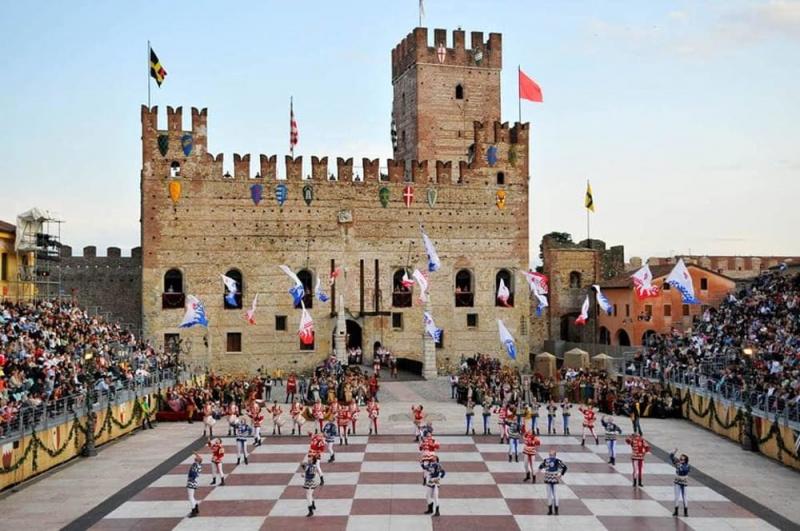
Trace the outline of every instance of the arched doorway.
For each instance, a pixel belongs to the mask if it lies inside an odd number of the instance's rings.
[[[640,344],[647,346],[651,346],[650,343],[655,341],[657,335],[655,331],[653,330],[647,330],[643,333],[642,338],[642,343]]]
[[[616,341],[617,345],[622,346],[631,346],[630,338],[627,332],[623,329],[619,329],[616,334]]]
[[[583,326],[575,324],[575,320],[580,315],[577,313],[570,313],[561,317],[560,326],[560,339],[569,342],[575,342],[577,343],[582,342],[582,332]]]
[[[611,345],[611,337],[610,330],[602,325],[599,330],[599,340],[600,344],[607,345]]]

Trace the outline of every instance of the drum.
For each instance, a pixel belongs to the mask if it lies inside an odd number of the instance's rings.
[[[210,427],[213,427],[216,423],[217,422],[216,419],[215,420],[213,416],[211,417],[207,417],[205,420],[205,424]]]
[[[282,427],[285,425],[286,421],[286,419],[282,416],[280,416],[275,422],[275,423],[278,427]]]
[[[301,414],[302,415],[298,415],[295,419],[295,423],[299,426],[303,426],[306,421],[306,418]]]

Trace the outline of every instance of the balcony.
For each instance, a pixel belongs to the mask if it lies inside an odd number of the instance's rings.
[[[412,293],[409,291],[395,291],[392,295],[392,306],[397,308],[412,307]]]
[[[455,293],[455,307],[474,307],[474,295],[472,292],[463,291]]]
[[[183,308],[185,305],[185,293],[162,293],[162,309],[170,309]]]

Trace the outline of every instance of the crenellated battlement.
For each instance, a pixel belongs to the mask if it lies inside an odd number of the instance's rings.
[[[444,65],[455,66],[494,69],[502,69],[502,35],[498,33],[490,33],[488,40],[484,41],[483,32],[471,32],[471,48],[465,48],[465,41],[466,33],[462,30],[453,30],[452,39],[448,48],[447,33],[446,29],[435,29],[433,42],[428,42],[428,28],[417,27],[392,50],[392,75],[393,79],[403,73],[406,69],[415,64],[440,64],[438,53],[440,44],[445,48]]]

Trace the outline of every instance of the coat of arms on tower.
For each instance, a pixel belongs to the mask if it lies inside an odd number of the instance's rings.
[[[181,194],[182,188],[181,182],[178,180],[172,180],[168,186],[169,195],[174,204],[177,204],[179,200]]]
[[[446,56],[446,50],[444,44],[440,43],[438,47],[437,54],[437,58],[439,63],[442,64],[444,63]]]
[[[414,194],[413,187],[409,186],[405,186],[403,190],[403,200],[407,208],[410,207],[413,201]]]
[[[385,208],[386,208],[390,200],[390,192],[389,188],[385,187],[382,187],[379,192],[379,197],[381,205]]]
[[[306,184],[302,189],[303,199],[307,206],[309,206],[313,200],[313,188],[310,184]]]
[[[518,156],[517,150],[515,145],[512,145],[509,150],[508,157],[509,163],[512,167],[516,167],[517,160]]]
[[[287,198],[288,190],[287,186],[283,184],[276,185],[276,191],[275,191],[277,202],[282,206],[285,202]]]
[[[169,137],[166,133],[158,136],[157,140],[158,144],[158,148],[162,156],[166,156],[168,150],[169,142]]]
[[[505,206],[506,198],[506,192],[503,190],[498,190],[496,193],[496,204],[499,210],[503,211]]]
[[[262,200],[263,192],[263,186],[260,184],[254,184],[250,189],[251,194],[251,198],[255,205],[259,205],[260,201]]]
[[[181,145],[185,156],[187,157],[191,154],[193,147],[193,139],[192,135],[187,133],[181,137]]]
[[[436,189],[434,188],[429,188],[427,191],[427,201],[430,207],[434,207],[434,206],[436,202],[438,193]]]
[[[488,148],[487,153],[487,161],[489,166],[495,166],[497,163],[497,153],[498,151],[496,146],[492,146]]]

